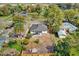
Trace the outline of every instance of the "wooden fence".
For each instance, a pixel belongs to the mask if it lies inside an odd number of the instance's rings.
[[[53,56],[53,53],[46,53],[44,54],[21,54],[21,56]]]

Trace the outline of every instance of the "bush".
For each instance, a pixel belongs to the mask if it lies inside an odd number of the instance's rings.
[[[37,44],[39,43],[39,40],[37,39],[33,42]]]

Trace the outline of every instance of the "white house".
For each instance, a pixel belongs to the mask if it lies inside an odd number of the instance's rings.
[[[61,28],[58,32],[59,39],[60,38],[65,38],[67,35],[68,32],[70,33],[72,33],[79,28],[77,28],[77,27],[72,24],[68,22],[64,22],[61,27]],[[67,29],[68,31],[67,33]]]
[[[58,34],[59,38],[65,38],[67,35],[66,31],[64,30],[66,29],[62,29],[58,31]]]

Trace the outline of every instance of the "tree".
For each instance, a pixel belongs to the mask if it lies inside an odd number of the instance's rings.
[[[44,9],[43,7],[41,12],[42,16],[47,17],[49,13],[48,9],[45,5]]]
[[[79,28],[79,16],[78,18],[74,20],[74,22]]]
[[[59,55],[58,56],[60,55],[65,56],[70,56],[68,55],[74,56],[78,56],[79,54],[79,46],[78,48],[79,44],[78,41],[79,43],[79,31],[77,31],[73,33],[69,33],[71,34],[66,37],[67,38],[62,39],[62,41],[59,40],[57,44],[55,44],[55,47],[54,52],[55,50],[55,55]]]
[[[27,45],[29,43],[29,39],[24,39],[23,41],[22,39],[22,44],[25,45]]]
[[[74,3],[73,7],[74,9],[77,8],[79,9],[79,3]]]
[[[33,13],[31,12],[36,12],[35,9],[35,7],[31,5],[27,5],[26,10],[28,11],[26,12]]]
[[[78,13],[78,9],[68,9],[70,10],[66,10],[64,11],[65,17],[65,19],[69,21],[73,21],[74,19],[74,15],[75,17]]]
[[[38,16],[41,12],[41,7],[38,3],[35,8],[35,10],[38,14]]]
[[[23,48],[23,47],[20,40],[10,40],[10,42],[8,44],[9,48],[13,48],[20,52]]]
[[[68,41],[66,40],[68,39],[63,39],[63,41],[59,40],[57,44],[57,46],[56,44],[54,48],[56,49],[54,49],[55,53],[55,55],[60,56],[69,56],[70,54],[70,46]]]
[[[0,16],[5,16],[11,14],[10,7],[10,5],[8,4],[3,5],[5,6],[0,7]]]
[[[69,40],[70,50],[70,55],[73,56],[78,56],[79,54],[79,46],[78,48],[79,44],[78,41],[79,43],[79,31],[77,31],[75,32],[70,34],[67,38]]]
[[[47,19],[48,17],[47,23],[48,27],[51,31],[49,32],[57,32],[58,31],[61,24],[62,24],[62,20],[64,19],[64,15],[61,9],[56,5],[52,5],[49,9],[49,13]]]
[[[25,4],[19,4],[18,6],[21,11],[24,10],[26,10],[26,8]]]
[[[75,15],[77,16],[74,16],[74,20],[73,21],[76,26],[79,27],[79,15]]]
[[[39,39],[38,39],[34,41],[34,43],[39,44]]]
[[[24,17],[19,15],[15,15],[13,16],[14,28],[14,32],[17,34],[22,34],[20,33],[24,32]]]

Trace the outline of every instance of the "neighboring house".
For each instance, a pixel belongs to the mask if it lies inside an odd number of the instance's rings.
[[[60,29],[58,32],[59,39],[60,38],[65,38],[67,34],[65,30],[66,29]]]
[[[72,24],[68,22],[64,22],[61,27],[61,28],[58,32],[59,39],[60,38],[65,38],[67,34],[67,33],[71,33],[78,29],[77,27]]]
[[[25,11],[23,11],[19,14],[22,16],[27,16],[27,12]]]
[[[3,31],[4,30],[0,30],[0,35]]]
[[[68,22],[64,22],[62,26],[63,29],[68,29],[70,31],[68,32],[73,32],[78,29],[76,26]]]
[[[1,48],[6,39],[2,37],[0,37],[0,48]]]
[[[0,8],[1,7],[5,6],[5,4],[0,4]]]
[[[71,8],[73,4],[71,5],[72,4],[67,4],[61,3],[63,4],[56,4],[62,9],[70,9]]]
[[[30,33],[34,35],[41,35],[43,33],[47,33],[47,26],[43,24],[39,23],[37,24],[32,24],[32,26],[30,28]]]
[[[15,7],[16,6],[18,5],[15,3],[11,4],[10,5]]]

